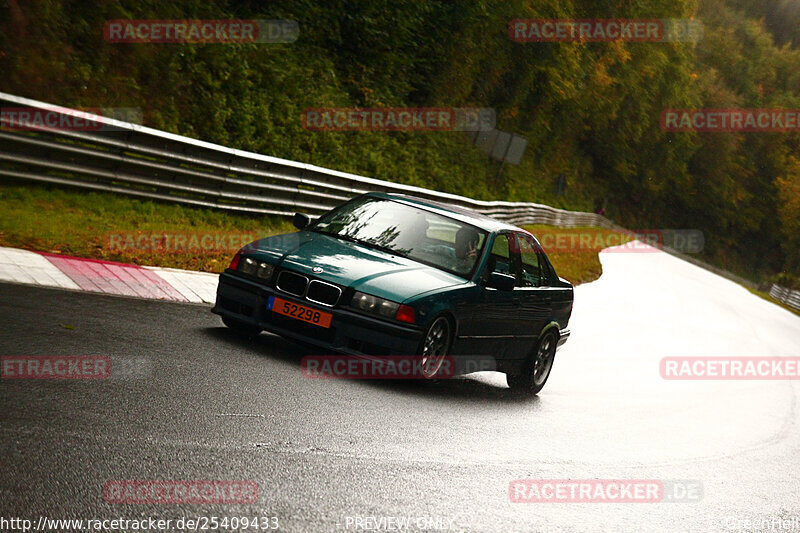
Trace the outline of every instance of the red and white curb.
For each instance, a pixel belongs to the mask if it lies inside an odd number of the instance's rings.
[[[214,303],[218,281],[218,274],[188,271],[168,268],[148,267],[91,259],[86,259],[11,248],[0,247],[0,280],[26,284],[145,298],[198,303]]]

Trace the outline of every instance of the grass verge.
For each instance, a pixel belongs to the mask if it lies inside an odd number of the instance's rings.
[[[289,220],[279,217],[237,214],[214,210],[143,200],[102,192],[87,192],[43,186],[0,186],[0,245],[31,250],[128,263],[221,273],[240,246],[257,238],[295,230]]]
[[[281,217],[255,216],[143,200],[101,192],[88,192],[37,185],[8,185],[0,187],[0,245],[10,247],[128,263],[221,273],[239,247],[257,238],[294,231],[290,221]],[[594,228],[560,228],[549,226],[527,226],[528,230],[540,239],[559,275],[576,285],[592,281],[600,277],[602,269],[598,256],[599,249],[629,237],[610,230]],[[568,245],[587,236],[591,235],[591,244]]]
[[[553,226],[541,225],[530,225],[523,228],[536,236],[554,267],[558,275],[577,285],[594,281],[602,275],[602,266],[599,260],[599,253],[602,249],[627,243],[636,238],[631,234],[622,233],[612,230],[593,227],[562,228]]]

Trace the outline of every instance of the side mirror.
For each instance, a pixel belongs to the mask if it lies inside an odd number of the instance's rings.
[[[300,213],[295,213],[293,217],[293,224],[296,228],[301,230],[307,227],[310,223],[310,218],[308,215]]]
[[[497,289],[497,290],[508,291],[513,290],[516,283],[516,277],[498,272],[491,272],[486,283],[486,287]]]

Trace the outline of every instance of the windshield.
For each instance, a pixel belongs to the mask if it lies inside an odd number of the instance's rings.
[[[323,216],[309,230],[332,235],[415,260],[467,278],[473,272],[488,232],[465,223],[418,208],[390,200],[367,197],[351,201]]]

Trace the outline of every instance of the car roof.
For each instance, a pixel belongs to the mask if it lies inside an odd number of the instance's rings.
[[[397,201],[409,205],[418,206],[435,213],[452,218],[490,232],[496,232],[506,230],[527,232],[518,227],[509,224],[480,213],[461,207],[430,200],[402,194],[392,193],[372,192],[365,195],[369,196]]]

